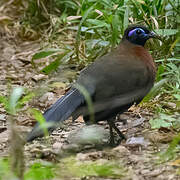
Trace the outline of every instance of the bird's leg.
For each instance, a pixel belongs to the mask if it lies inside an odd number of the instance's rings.
[[[126,139],[126,138],[122,132],[118,129],[114,122],[112,122],[112,128],[116,131],[119,136],[121,140]]]
[[[112,120],[109,120],[107,121],[109,125],[110,135],[109,145],[112,146],[116,145],[115,144],[114,137],[113,128],[111,124],[112,124],[111,121]]]
[[[124,135],[116,126],[114,120],[115,122],[115,118],[112,118],[108,120],[107,121],[109,125],[110,131],[110,143],[108,143],[112,146],[115,146],[114,136],[113,129],[116,131],[120,138],[118,142],[119,142],[120,144],[121,140],[126,139]]]

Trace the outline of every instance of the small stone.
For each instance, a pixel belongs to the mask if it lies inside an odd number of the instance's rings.
[[[88,155],[83,153],[78,153],[76,157],[78,161],[79,160],[81,161],[90,160],[86,157],[88,157]]]
[[[145,142],[144,137],[132,137],[128,139],[127,138],[126,145],[129,146],[134,147],[138,146],[142,146],[147,147],[147,145],[150,143],[146,141]]]
[[[111,150],[116,153],[120,153],[121,156],[128,155],[130,154],[130,151],[125,147],[121,145],[120,145],[116,147]]]
[[[6,114],[0,114],[0,121],[5,121],[6,119]]]
[[[175,109],[176,108],[176,104],[171,102],[168,102],[167,105],[169,108]]]
[[[141,123],[142,125],[145,120],[145,118],[140,118],[132,122],[132,127],[136,127],[141,125]]]
[[[30,72],[26,72],[24,79],[27,80],[31,79],[32,75],[32,73]]]
[[[44,94],[39,100],[42,104],[43,103],[47,101],[53,101],[55,96],[54,97],[54,93],[50,92],[48,92]]]
[[[47,76],[43,74],[37,74],[39,75],[35,75],[31,78],[34,80],[37,82],[37,81],[42,80],[47,78]]]
[[[68,136],[68,140],[70,143],[84,145],[90,144],[93,145],[98,145],[107,143],[107,142],[109,138],[109,132],[102,127],[103,126],[97,125],[87,125],[89,126],[85,126],[80,129],[76,131],[74,131]]]
[[[2,56],[5,58],[3,59],[7,59],[5,60],[9,61],[15,53],[15,49],[11,46],[4,48]]]
[[[143,169],[141,172],[141,174],[146,175],[150,173],[151,171],[148,169]]]
[[[80,151],[81,149],[81,147],[79,145],[75,144],[70,144],[62,146],[62,150],[65,152],[70,153],[75,153]]]
[[[55,142],[52,146],[53,149],[57,149],[58,150],[62,148],[63,144],[59,142]]]
[[[0,144],[8,142],[8,141],[10,137],[8,136],[10,136],[9,133],[10,133],[9,130],[7,130],[2,132],[1,133]]]

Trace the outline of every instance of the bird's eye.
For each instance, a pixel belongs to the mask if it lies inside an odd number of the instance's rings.
[[[137,29],[136,32],[136,34],[141,34],[143,32],[139,29]]]

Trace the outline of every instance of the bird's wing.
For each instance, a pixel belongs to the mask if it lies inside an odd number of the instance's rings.
[[[117,107],[127,107],[127,105],[131,105],[135,102],[139,103],[152,87],[154,82],[154,77],[153,68],[142,59],[133,54],[124,54],[113,52],[105,56],[104,56],[89,66],[83,71],[78,80],[77,83],[81,84],[89,89],[93,88],[95,90],[93,95],[94,106],[95,112],[99,112],[110,108],[113,109]],[[83,108],[77,109],[80,111],[86,111],[86,107],[81,107]]]

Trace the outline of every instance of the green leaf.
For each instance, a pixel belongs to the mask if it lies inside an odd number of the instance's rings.
[[[62,52],[64,50],[60,49],[55,49],[51,48],[53,49],[44,50],[34,54],[31,61],[32,65],[35,66],[34,60],[35,60],[47,57],[54,54],[58,52]]]
[[[87,9],[82,18],[79,24],[77,33],[76,38],[76,45],[75,45],[77,57],[79,57],[79,46],[80,40],[81,28],[84,22],[90,13],[93,9],[96,4],[95,2],[94,5],[93,5],[88,9]]]
[[[178,33],[178,29],[158,29],[154,31],[156,32],[156,33],[160,35],[165,36],[176,35],[174,34]]]
[[[57,69],[61,63],[61,60],[64,55],[62,55],[60,56],[49,64],[49,65],[45,67],[40,71],[46,74],[48,74],[53,71]]]
[[[129,23],[129,18],[128,20],[129,16],[129,6],[127,4],[126,7],[124,15],[124,30],[128,27]]]
[[[57,69],[62,62],[67,62],[67,59],[69,59],[69,57],[75,52],[71,50],[69,53],[69,50],[67,51],[63,54],[59,55],[57,59],[52,62],[47,66],[40,71],[46,74],[48,74],[53,71]]]
[[[78,27],[78,31],[76,37],[76,43],[80,44],[79,43],[81,30],[82,25],[88,16],[89,14],[93,9],[96,3],[95,4],[88,9],[87,9],[82,18],[80,22]]]
[[[62,51],[62,49],[47,49],[49,50],[44,50],[40,52],[34,54],[32,58],[32,60],[36,60],[39,59],[44,58],[58,52]]]
[[[86,21],[92,24],[97,26],[95,27],[99,26],[97,27],[104,27],[108,26],[106,27],[110,26],[105,22],[101,20],[93,19],[89,19]]]
[[[100,160],[92,161],[78,161],[73,157],[67,157],[69,158],[65,158],[61,161],[63,162],[59,164],[59,176],[62,177],[64,176],[68,178],[66,179],[70,179],[72,177],[78,177],[82,178],[86,176],[101,177],[106,177],[105,179],[109,177],[109,178],[120,179],[125,175],[125,169],[121,164],[120,162],[113,161],[113,160],[102,163]]]
[[[159,65],[158,68],[156,76],[156,81],[158,81],[162,80],[162,75],[165,71],[165,69],[164,65]]]
[[[175,152],[177,146],[179,145],[180,139],[180,132],[178,135],[174,137],[167,150],[162,154],[160,155],[162,156],[160,156],[163,161],[167,161],[173,158],[174,158],[175,154],[176,150]]]
[[[152,119],[149,121],[152,129],[158,129],[162,127],[169,127],[173,125],[173,121],[174,122],[177,120],[169,115],[165,114],[160,114],[158,118]]]
[[[94,34],[95,33],[93,29],[92,31],[92,27],[88,28],[89,27],[82,26],[81,28],[81,32],[84,32]],[[78,30],[78,26],[75,26],[71,27],[67,27],[67,29],[74,30]]]
[[[172,123],[168,122],[163,119],[154,119],[149,121],[152,129],[158,129],[162,127],[168,127],[172,126]]]
[[[169,115],[165,114],[160,114],[160,118],[166,120],[170,121],[168,122],[173,122],[177,120]]]
[[[112,47],[115,47],[117,41],[118,35],[118,24],[119,18],[118,20],[118,15],[114,14],[116,15],[113,15],[112,22]]]
[[[35,93],[33,92],[31,92],[29,93],[22,98],[19,102],[19,103],[23,105],[24,104],[30,100],[34,97],[35,97]]]
[[[0,180],[9,179],[13,179],[11,180],[16,179],[18,179],[14,177],[11,171],[10,167],[10,163],[8,159],[6,158],[2,158],[1,156],[0,161]]]
[[[50,163],[46,164],[38,163],[34,163],[30,168],[25,174],[24,179],[27,180],[46,180],[44,179],[48,180],[53,179],[54,175],[55,174],[53,170],[54,166],[51,164]]]
[[[87,40],[86,42],[87,46],[91,46],[89,47],[93,48],[97,45],[98,46],[107,47],[109,45],[109,41],[104,41],[100,39],[94,39],[90,40]]]
[[[163,79],[158,82],[156,83],[155,84],[154,86],[149,93],[144,97],[143,102],[147,102],[148,101],[153,97],[159,92],[161,86],[162,87],[167,81],[167,79]]]
[[[25,103],[30,101],[34,96],[35,98],[35,93],[31,92],[27,94],[20,99],[17,104],[16,108],[19,109],[23,107]]]
[[[30,112],[31,112],[33,116],[39,124],[41,129],[43,130],[45,136],[49,135],[48,134],[48,129],[47,129],[50,125],[50,123],[46,123],[46,121],[44,117],[40,111],[36,109],[32,108],[31,110],[30,108]]]
[[[180,61],[180,59],[175,57],[166,59],[167,61],[171,61],[169,62],[174,61]],[[155,60],[155,62],[164,62],[165,60],[164,58],[162,59]]]
[[[22,95],[24,91],[25,90],[21,87],[16,87],[18,88],[14,88],[10,96],[10,100],[9,101],[10,105],[9,109],[10,107],[10,113],[14,115],[15,115],[16,111],[16,106],[18,101]]]
[[[94,120],[94,109],[92,101],[92,99],[89,93],[83,86],[76,84],[75,87],[77,89],[82,93],[86,101],[88,107],[89,115],[90,113],[90,118],[91,122],[94,122],[95,118]]]
[[[180,94],[175,94],[173,95],[179,102],[180,100]]]
[[[0,103],[3,104],[3,105],[5,108],[8,113],[9,111],[9,103],[8,99],[4,96],[0,96]]]

